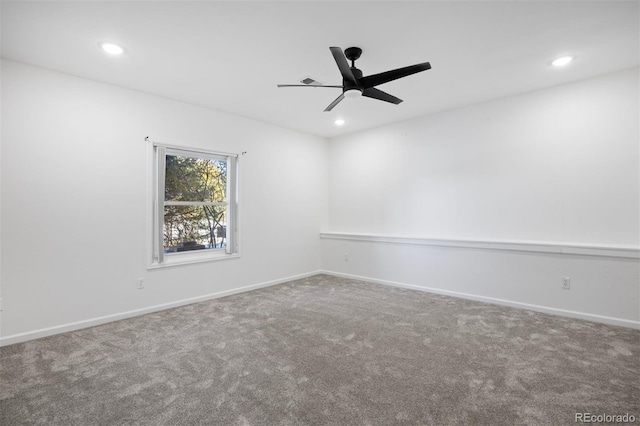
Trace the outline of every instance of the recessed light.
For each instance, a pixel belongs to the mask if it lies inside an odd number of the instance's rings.
[[[334,122],[335,125],[337,126],[341,126],[345,124],[345,120],[341,119],[336,119]]]
[[[564,66],[570,63],[575,57],[573,56],[566,56],[555,59],[552,63],[552,65],[558,67]]]
[[[103,51],[112,55],[121,55],[124,51],[124,49],[120,46],[116,44],[109,42],[103,42],[99,44],[101,45],[100,46]]]

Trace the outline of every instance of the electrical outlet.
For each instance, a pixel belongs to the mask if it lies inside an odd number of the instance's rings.
[[[144,289],[144,280],[143,278],[139,278],[138,280],[137,278],[137,289]]]
[[[569,290],[571,287],[571,279],[568,277],[564,277],[562,282],[562,286],[561,288],[565,290]]]

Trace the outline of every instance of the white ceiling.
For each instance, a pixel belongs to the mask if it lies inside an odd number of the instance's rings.
[[[396,122],[422,115],[639,66],[639,1],[606,1],[475,1],[353,2],[303,1],[296,2],[186,1],[160,2],[156,1],[62,2],[2,1],[1,12],[2,57],[14,60],[220,110],[317,135],[329,137]],[[382,85],[378,88],[405,100],[399,106],[366,98],[346,99],[329,113],[322,110],[341,93],[339,89],[317,88],[277,88],[276,83],[295,83],[308,75],[326,84],[341,84],[341,77],[328,47],[362,47],[363,55],[355,64],[367,75],[429,60],[433,69]],[[107,40],[121,44],[127,50],[122,57],[109,57],[98,49],[98,42]],[[550,61],[565,54],[576,55],[576,60],[564,69],[551,68]],[[332,124],[337,117],[347,120],[342,128]]]

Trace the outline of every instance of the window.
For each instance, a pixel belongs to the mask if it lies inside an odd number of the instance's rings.
[[[195,262],[225,258],[238,253],[237,232],[237,156],[226,154],[161,145],[153,141],[154,163],[153,238],[153,255],[152,266],[159,266]]]

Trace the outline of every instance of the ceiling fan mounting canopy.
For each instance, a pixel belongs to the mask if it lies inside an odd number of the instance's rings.
[[[285,84],[279,84],[278,87],[318,87],[341,88],[343,93],[330,104],[324,111],[327,112],[331,110],[346,97],[356,97],[360,95],[371,98],[395,104],[400,104],[402,100],[394,96],[375,88],[375,86],[413,74],[430,69],[430,63],[426,62],[367,76],[363,76],[362,71],[355,67],[355,61],[362,55],[362,50],[358,47],[349,47],[343,52],[341,48],[337,47],[329,47],[343,79],[342,85],[340,86]],[[351,61],[351,66],[348,65],[347,59]]]
[[[353,65],[353,61],[358,60],[362,53],[362,49],[358,47],[350,47],[346,49],[345,48],[344,54],[346,58],[352,61],[352,67]]]

